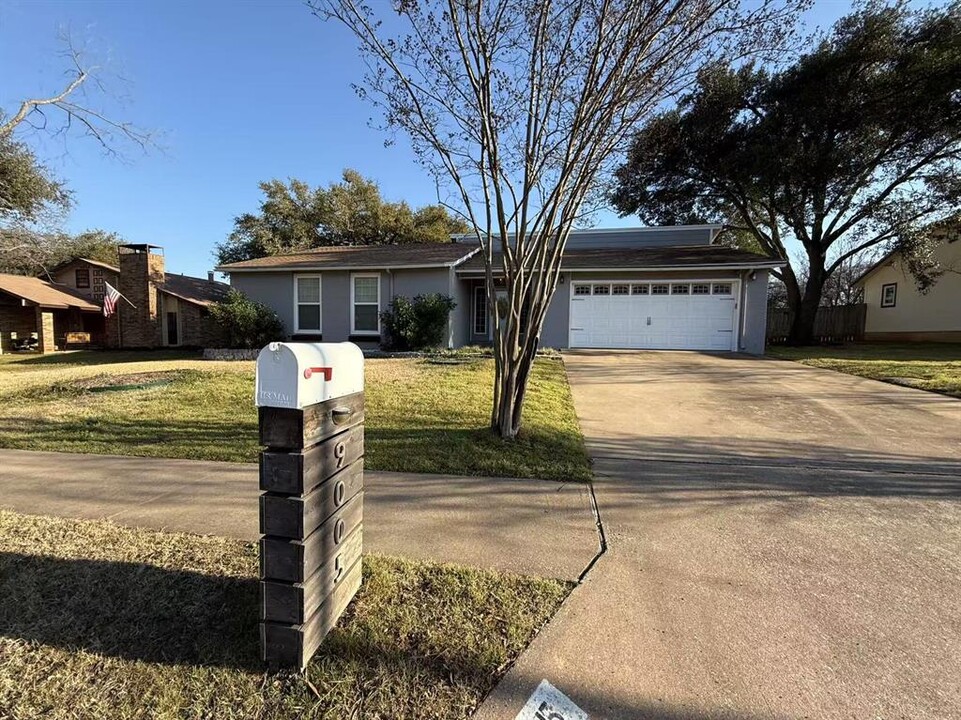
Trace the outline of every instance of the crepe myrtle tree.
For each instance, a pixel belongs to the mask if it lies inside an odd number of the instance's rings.
[[[493,334],[495,377],[491,427],[504,438],[515,438],[521,426],[523,403],[546,312],[559,278],[562,253],[572,228],[586,221],[603,196],[600,184],[608,176],[629,132],[665,102],[687,88],[704,64],[778,48],[801,5],[787,0],[752,2],[747,10],[734,0],[405,0],[392,3],[392,10],[357,0],[310,0],[316,15],[341,22],[354,34],[370,71],[356,89],[383,113],[385,129],[406,132],[419,159],[437,181],[440,200],[463,217],[481,246]],[[506,293],[506,303],[496,303],[497,291]]]
[[[940,269],[931,261],[930,249],[961,209],[961,3],[954,2],[938,8],[913,10],[906,4],[869,3],[842,19],[810,51],[776,72],[748,64],[719,64],[702,71],[697,86],[676,107],[641,124],[624,163],[617,171],[613,204],[624,214],[636,214],[648,222],[726,221],[740,240],[788,263],[774,275],[784,282],[787,302],[794,315],[788,342],[802,346],[812,342],[816,313],[835,274],[895,248],[902,251],[922,293],[937,279]],[[799,246],[803,251],[800,265],[789,250]]]

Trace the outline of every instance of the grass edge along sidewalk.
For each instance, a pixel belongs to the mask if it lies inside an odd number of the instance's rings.
[[[961,343],[854,343],[840,346],[823,346],[801,347],[769,346],[766,354],[777,359],[790,360],[814,367],[832,370],[848,374],[961,398]]]
[[[258,660],[256,545],[223,538],[131,529],[105,521],[78,521],[0,512],[0,706],[19,719],[94,717],[127,718],[176,717],[261,718],[468,718],[491,688],[554,613],[571,589],[571,583],[379,556],[365,556],[364,583],[359,594],[304,673],[266,674]]]

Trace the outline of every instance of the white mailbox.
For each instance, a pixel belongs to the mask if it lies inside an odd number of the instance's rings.
[[[338,343],[288,343],[274,342],[261,350],[257,358],[255,400],[257,406],[299,409],[335,398],[363,391],[363,353],[357,345],[348,342]]]

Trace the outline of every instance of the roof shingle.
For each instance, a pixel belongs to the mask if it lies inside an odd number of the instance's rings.
[[[310,269],[372,269],[394,267],[441,267],[453,264],[477,250],[479,246],[461,243],[413,243],[397,245],[348,246],[325,247],[296,253],[272,256],[222,265],[217,269],[226,272],[249,270]]]
[[[784,263],[770,257],[730,247],[712,245],[630,248],[590,248],[565,250],[561,264],[563,270],[623,270],[673,268],[678,267],[689,268],[727,266],[733,267],[776,266]],[[458,267],[456,271],[464,273],[484,271],[484,257],[480,253]],[[499,266],[499,256],[494,257],[494,268]]]
[[[208,306],[226,299],[230,286],[226,284],[205,279],[167,273],[160,290],[183,300],[197,305]]]
[[[35,305],[47,308],[62,309],[74,308],[87,311],[100,311],[101,307],[67,287],[53,284],[34,277],[0,274],[0,290],[14,296],[19,297]]]

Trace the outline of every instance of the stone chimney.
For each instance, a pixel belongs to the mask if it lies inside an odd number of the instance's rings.
[[[158,287],[163,284],[165,271],[164,259],[161,247],[144,244],[130,244],[119,246],[119,262],[120,272],[118,289],[136,308],[132,307],[121,298],[117,304],[120,320],[120,336],[121,348],[153,348],[162,344],[162,325],[159,305],[160,301]]]

